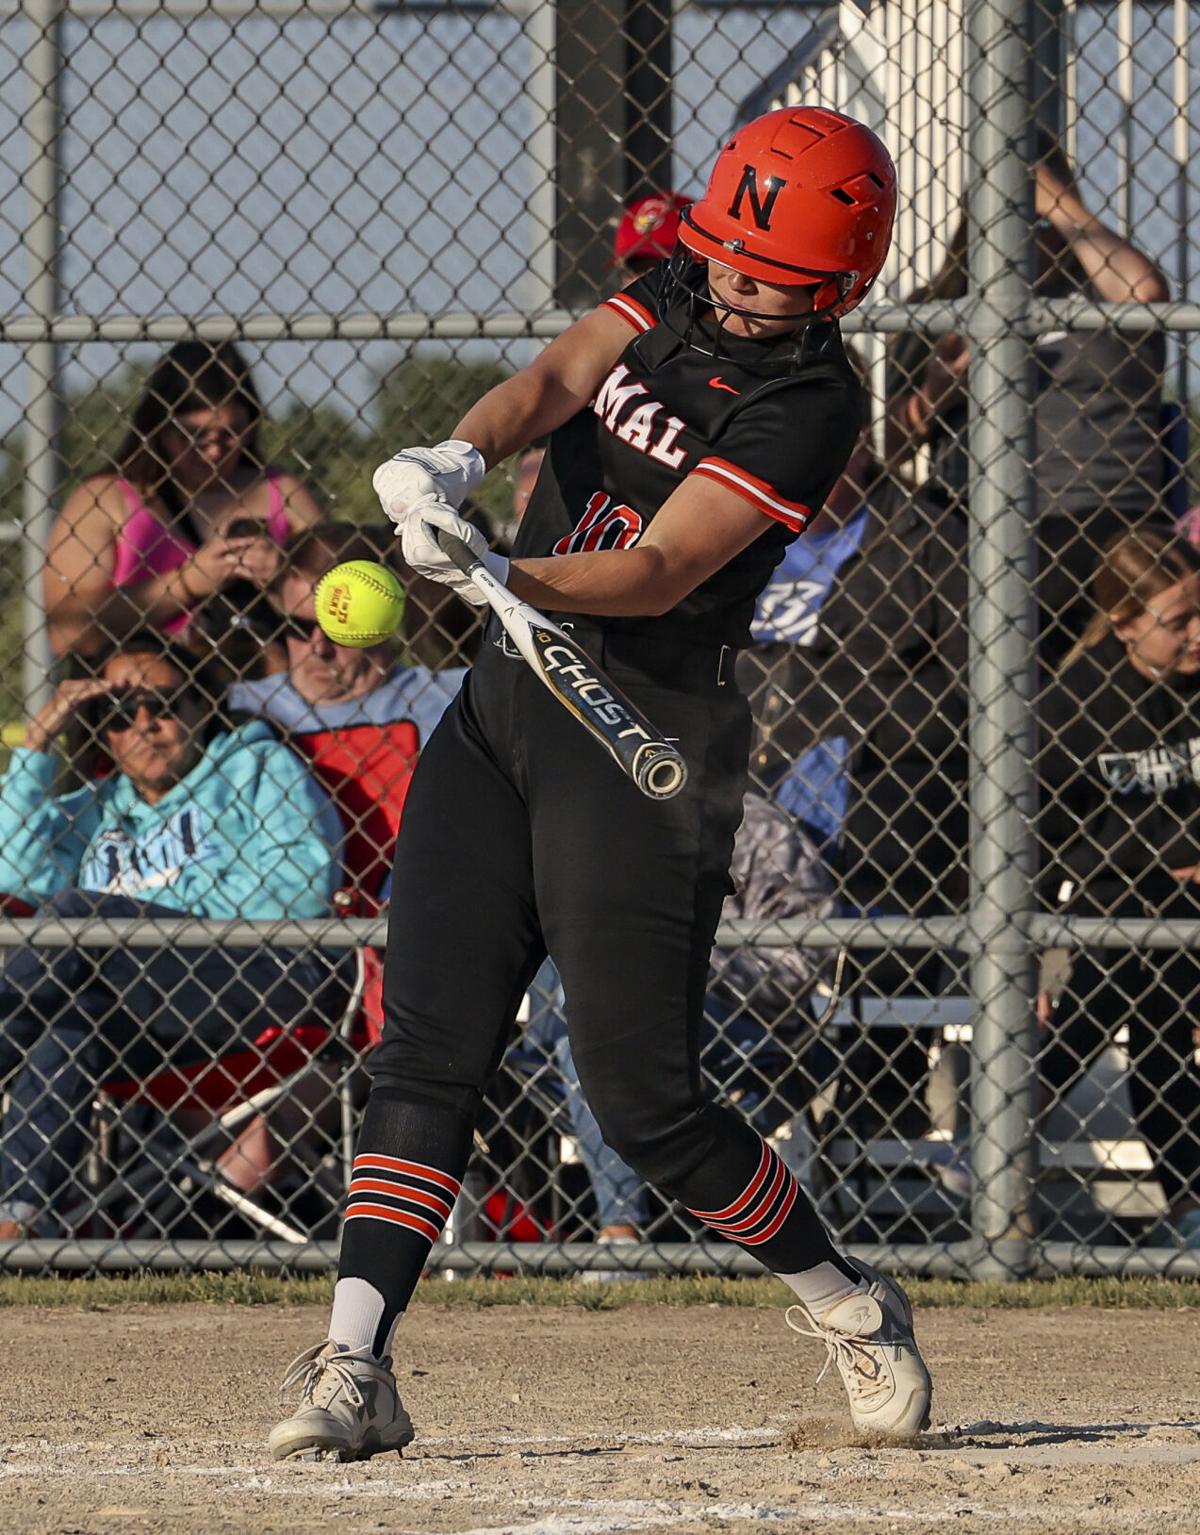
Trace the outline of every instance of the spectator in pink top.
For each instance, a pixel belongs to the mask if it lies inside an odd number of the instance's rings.
[[[251,603],[278,573],[281,548],[292,533],[319,520],[320,510],[312,494],[291,476],[263,463],[259,445],[263,411],[246,362],[236,345],[195,340],[176,343],[152,370],[112,468],[90,475],[68,498],[52,528],[43,580],[47,620],[54,650],[92,656],[111,641],[148,626],[179,634],[214,595]]]

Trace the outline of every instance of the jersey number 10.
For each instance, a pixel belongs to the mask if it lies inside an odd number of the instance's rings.
[[[637,511],[625,504],[612,504],[611,496],[599,491],[590,496],[585,513],[574,529],[555,544],[552,552],[556,555],[603,550],[625,549],[636,542],[643,528],[643,518]]]

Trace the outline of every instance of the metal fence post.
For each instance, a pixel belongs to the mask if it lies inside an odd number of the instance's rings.
[[[53,660],[41,599],[42,568],[60,482],[58,439],[61,414],[58,343],[48,336],[27,344],[25,370],[27,397],[24,417],[23,556],[23,689],[26,708],[33,714],[49,696]],[[60,94],[63,0],[30,0],[26,13],[32,34],[25,62],[29,95],[26,111],[29,216],[25,239],[28,277],[26,293],[29,314],[48,322],[57,317],[60,306]]]
[[[975,1274],[1006,1279],[1028,1270],[1031,1262],[1030,1200],[1033,1171],[1032,1086],[1029,1054],[1033,1015],[1032,953],[1028,924],[1032,891],[1031,793],[1033,580],[1030,353],[1026,327],[1032,255],[1032,115],[1026,89],[1030,66],[1026,0],[974,0],[968,9],[972,190],[969,272],[972,303],[969,331],[970,452],[971,456],[970,629],[972,872],[972,988],[977,1007],[972,1080]]]

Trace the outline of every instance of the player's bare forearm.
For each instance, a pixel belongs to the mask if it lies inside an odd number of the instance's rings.
[[[617,617],[656,616],[667,611],[685,593],[677,591],[662,551],[649,547],[517,560],[510,567],[508,585],[515,595],[532,606],[546,610],[586,613]]]
[[[579,411],[588,401],[581,400],[554,378],[533,376],[523,371],[493,388],[470,409],[455,429],[453,436],[478,448],[489,468],[494,467],[535,439],[554,429]]]
[[[641,540],[630,548],[515,560],[509,571],[509,584],[516,596],[536,607],[617,617],[662,616],[755,540],[769,524],[768,519],[732,492],[693,475],[665,503]]]
[[[599,309],[577,321],[551,344],[533,363],[489,391],[469,410],[456,427],[454,436],[478,447],[490,469],[540,436],[556,429],[588,405],[602,380],[628,345],[632,334],[626,321],[608,309]]]

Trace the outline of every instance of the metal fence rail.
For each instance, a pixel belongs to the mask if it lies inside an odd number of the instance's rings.
[[[414,758],[480,639],[471,615],[397,565],[409,602],[397,643],[332,665],[310,642],[313,580],[341,553],[396,560],[368,483],[373,464],[402,445],[446,436],[473,400],[625,279],[609,259],[622,208],[667,184],[688,195],[736,118],[801,98],[860,115],[894,150],[904,203],[884,282],[845,324],[873,393],[873,422],[849,473],[764,595],[739,675],[756,715],[751,775],[805,879],[767,910],[729,909],[717,935],[703,1037],[705,1075],[779,1150],[848,1250],[882,1267],[954,1276],[1200,1271],[1200,1083],[1193,1026],[1200,994],[1200,909],[1162,870],[1200,862],[1200,722],[1187,664],[1138,671],[1121,620],[1078,657],[1104,545],[1124,531],[1179,525],[1173,560],[1200,559],[1190,405],[1195,365],[1195,4],[902,0],[753,8],[597,0],[401,10],[270,0],[212,6],[30,2],[0,11],[0,250],[2,665],[7,766],[0,780],[0,1265],[14,1270],[329,1266],[379,1015],[386,867]],[[603,1146],[577,1084],[557,975],[542,972],[489,1100],[462,1195],[433,1267],[561,1272],[754,1272],[754,1261],[642,1186]],[[156,816],[119,747],[112,708],[78,693],[145,626],[172,628],[189,651],[190,684],[144,665],[196,790]],[[511,534],[533,459],[490,475],[472,512],[498,541]],[[254,568],[207,577],[235,519],[256,527]],[[212,440],[227,453],[207,480],[196,461]],[[1128,824],[1117,878],[1108,859],[1116,824]],[[174,355],[193,382],[181,391],[161,365]]]

